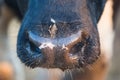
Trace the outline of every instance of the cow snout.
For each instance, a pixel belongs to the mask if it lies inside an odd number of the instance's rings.
[[[72,34],[71,31],[72,29],[67,28],[62,31],[61,27],[58,27],[58,30],[54,37],[50,35],[48,30],[45,30],[48,28],[46,27],[41,28],[41,26],[39,26],[34,29],[30,29],[25,32],[24,34],[25,40],[23,41],[19,41],[21,42],[17,44],[21,44],[17,47],[18,54],[19,52],[18,56],[21,60],[23,62],[28,66],[32,68],[38,67],[49,68],[59,68],[63,70],[77,68],[85,67],[93,63],[99,58],[100,52],[99,38],[97,37],[98,35],[93,33],[96,33],[96,29],[91,30],[84,28],[80,28],[79,30],[75,28],[76,31],[72,31]],[[67,29],[67,31],[69,32],[65,33]],[[43,30],[38,30],[41,29]],[[22,43],[22,47],[21,45]]]
[[[70,36],[62,38],[47,38],[39,36],[30,31],[28,31],[28,38],[30,42],[31,43],[35,45],[40,51],[41,52],[40,54],[44,56],[42,57],[44,57],[42,61],[45,61],[40,65],[38,66],[43,67],[48,67],[46,68],[50,67],[59,68],[63,69],[64,67],[64,69],[71,68],[78,66],[80,66],[78,64],[80,56],[79,52],[82,47],[84,48],[83,45],[85,45],[81,42],[83,38],[83,36],[82,38],[83,34],[82,31],[80,31],[75,34],[73,34]],[[79,44],[81,45],[78,45]],[[80,49],[77,49],[78,48]]]

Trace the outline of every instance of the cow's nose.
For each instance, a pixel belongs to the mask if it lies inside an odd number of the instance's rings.
[[[75,49],[73,48],[77,43],[81,42],[82,38],[82,32],[80,31],[77,33],[67,37],[61,38],[54,38],[56,39],[51,38],[47,38],[38,36],[33,33],[34,32],[29,31],[28,34],[29,41],[31,42],[39,48],[44,56],[46,60],[46,63],[52,65],[54,64],[55,66],[55,64],[60,66],[63,67],[64,64],[65,66],[65,63],[70,64],[74,63],[75,60],[75,63],[78,58],[78,55],[75,54],[74,56],[74,52],[76,51],[70,49]],[[58,63],[59,61],[59,65]]]

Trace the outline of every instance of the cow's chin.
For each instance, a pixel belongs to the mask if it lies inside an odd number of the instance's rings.
[[[26,39],[25,43],[18,46],[17,49],[18,56],[25,65],[32,68],[38,67],[49,68],[59,68],[63,70],[70,69],[82,68],[92,64],[98,59],[100,54],[99,41],[96,40],[98,39],[92,39],[95,38],[90,36],[84,37],[85,35],[81,32],[79,32],[77,33],[62,39],[61,38],[57,39],[52,39],[41,37],[31,32],[27,32],[27,34],[28,38]]]

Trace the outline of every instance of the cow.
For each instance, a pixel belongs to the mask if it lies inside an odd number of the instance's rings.
[[[100,49],[99,34],[97,28],[97,24],[100,18],[104,8],[106,1],[107,0],[63,0],[65,1],[57,0],[8,0],[4,0],[5,3],[14,13],[22,22],[21,27],[19,31],[17,42],[17,54],[21,61],[22,62],[27,66],[31,68],[42,67],[42,68],[51,69],[60,68],[64,73],[65,74],[61,76],[62,80],[97,80],[104,80],[105,75],[107,66],[107,63],[104,62],[105,58],[104,54],[101,54]]]

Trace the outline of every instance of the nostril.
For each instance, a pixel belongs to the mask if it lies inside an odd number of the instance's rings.
[[[26,45],[27,52],[28,51],[30,51],[30,53],[35,55],[40,54],[41,54],[41,51],[38,46],[41,44],[38,44],[38,41],[37,43],[35,39],[37,39],[32,35],[30,31],[27,31],[26,34],[28,42],[27,40]]]
[[[35,47],[40,47],[38,46],[42,44],[38,42],[39,40],[40,39],[36,36],[30,31],[27,32],[28,40],[33,44],[37,46]]]
[[[79,66],[82,67],[83,67],[84,63],[85,65],[84,61],[79,59]]]
[[[80,55],[81,52],[82,54],[82,49],[84,45],[84,44],[83,40],[82,42],[79,42],[72,46],[70,52],[70,54],[75,55]]]
[[[80,41],[73,45],[69,50],[69,58],[73,61],[78,63],[81,68],[85,63],[83,58],[84,56],[84,51],[86,44],[84,41],[84,39]]]
[[[34,43],[30,42],[29,41],[31,51],[39,53],[41,53],[41,51]]]
[[[74,60],[78,60],[79,59],[78,55],[73,54],[75,55],[71,54],[69,54],[70,59]]]

